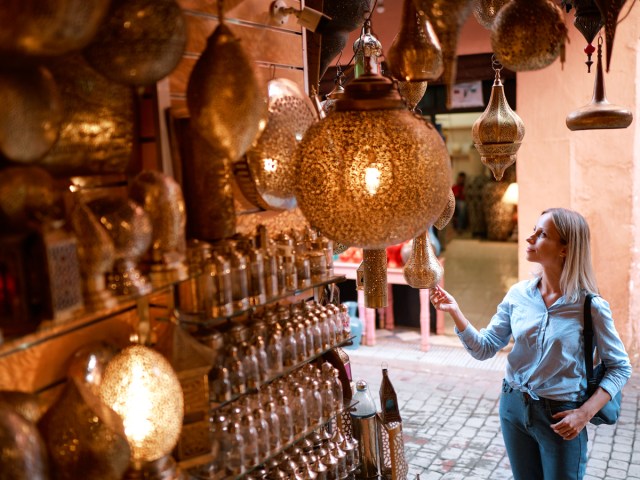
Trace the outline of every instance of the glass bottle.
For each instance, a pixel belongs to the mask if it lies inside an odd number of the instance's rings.
[[[238,475],[244,471],[245,459],[245,444],[239,423],[232,419],[230,419],[227,426],[225,440],[226,447],[225,450],[225,469],[229,475]]]
[[[300,434],[305,431],[309,427],[308,418],[308,413],[304,390],[302,387],[298,386],[293,389],[293,395],[291,404],[291,408],[293,415],[294,430],[296,434]]]
[[[262,251],[256,248],[247,242],[242,245],[242,249],[248,260],[249,296],[251,305],[260,305],[266,303],[266,292],[264,268],[264,259]]]
[[[266,416],[269,424],[270,442],[270,449],[272,452],[280,448],[281,444],[281,424],[278,413],[278,409],[275,403],[272,398],[266,403]]]
[[[259,368],[260,382],[265,382],[270,378],[269,369],[269,364],[266,346],[264,340],[262,336],[257,336],[254,345]]]
[[[298,287],[303,288],[309,286],[311,283],[311,270],[309,257],[305,253],[301,252],[296,252],[295,263],[296,261],[296,268]]]
[[[281,433],[281,442],[283,445],[292,441],[295,433],[294,428],[293,413],[289,403],[289,399],[284,393],[284,391],[279,391],[277,396],[278,416],[280,421]]]
[[[316,347],[314,341],[314,335],[312,322],[307,318],[301,317],[301,321],[303,321],[305,330],[307,350],[309,354],[309,356],[313,356],[316,352]]]
[[[229,372],[229,378],[231,385],[232,393],[235,395],[246,393],[246,380],[244,372],[243,363],[239,356],[238,348],[234,345],[227,348],[226,367]]]
[[[321,389],[323,412],[323,420],[328,422],[336,412],[336,403],[334,395],[333,382],[329,380],[324,380],[322,383],[322,391]]]
[[[225,468],[225,464],[227,459],[227,449],[228,445],[227,440],[227,418],[223,415],[215,415],[213,419],[211,431],[212,445],[212,458],[213,456],[212,469],[215,472],[223,472]]]
[[[216,403],[223,403],[231,400],[232,396],[232,386],[229,375],[229,371],[226,367],[218,366],[211,369],[209,375],[210,401]]]
[[[328,317],[324,312],[320,311],[317,315],[319,322],[319,326],[321,330],[322,344],[323,350],[327,350],[329,348],[333,345],[331,337],[331,331],[332,329]]]
[[[283,346],[283,363],[285,367],[289,367],[297,364],[298,354],[296,338],[294,327],[290,326],[285,329],[282,342]]]
[[[258,436],[257,430],[255,426],[254,419],[250,412],[243,412],[238,407],[240,422],[240,429],[244,442],[245,457],[244,462],[245,469],[249,469],[259,463],[260,459]]]
[[[271,451],[271,439],[270,426],[267,417],[267,412],[261,408],[257,408],[253,410],[254,422],[257,434],[256,440],[258,445],[259,454],[260,458],[266,458]]]
[[[357,401],[351,412],[353,435],[359,444],[359,454],[361,462],[361,474],[367,478],[379,475],[379,457],[377,423],[375,417],[377,412],[375,403],[367,384],[363,379],[356,382],[356,390],[353,396],[354,402]]]
[[[272,331],[268,339],[267,347],[267,351],[269,370],[270,374],[273,375],[277,374],[283,370],[284,360],[282,340],[282,335],[277,331]]]
[[[323,415],[323,405],[320,382],[308,376],[308,380],[306,384],[308,415],[310,424],[314,425],[322,423],[325,419]]]
[[[242,344],[243,354],[243,368],[245,376],[245,380],[247,388],[252,389],[256,389],[260,384],[260,369],[257,356],[256,355],[256,351],[254,346],[245,342]]]
[[[231,315],[233,311],[233,297],[231,271],[231,265],[228,259],[219,253],[214,251],[211,254],[208,260],[208,273],[210,280],[211,292],[208,300],[209,304],[210,314],[213,318]]]
[[[316,315],[310,314],[308,318],[312,323],[312,331],[314,340],[315,352],[317,355],[323,351],[323,340],[322,331],[320,325],[320,320]]]
[[[307,346],[307,341],[306,330],[303,322],[300,322],[299,319],[293,319],[293,323],[295,330],[295,334],[297,346],[297,356],[298,362],[302,362],[307,359],[310,355]]]
[[[332,374],[333,372],[333,381],[332,386],[333,384],[334,399],[336,403],[336,409],[340,411],[344,410],[344,393],[342,383],[339,377],[339,371],[334,368]]]
[[[225,250],[225,257],[229,260],[231,269],[232,291],[233,306],[235,311],[239,311],[247,309],[250,303],[249,298],[249,276],[247,264],[247,259],[243,253],[230,247]]]
[[[322,251],[313,250],[307,253],[309,259],[310,265],[311,276],[312,282],[319,281],[327,276],[327,263],[325,255]]]

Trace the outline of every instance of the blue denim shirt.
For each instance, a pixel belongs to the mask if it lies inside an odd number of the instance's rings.
[[[587,384],[584,360],[583,317],[585,292],[576,303],[567,303],[563,295],[547,309],[538,287],[539,278],[515,283],[498,307],[488,326],[479,331],[470,324],[463,332],[456,331],[464,346],[475,359],[484,360],[492,357],[501,349],[505,347],[513,335],[514,341],[512,350],[509,354],[505,379],[510,386],[528,394],[535,399],[544,398],[568,401],[585,401]],[[615,328],[608,302],[596,295],[592,301],[592,315],[594,338],[600,357],[607,366],[607,373],[599,385],[613,397],[620,391],[631,375],[631,366],[628,356]]]

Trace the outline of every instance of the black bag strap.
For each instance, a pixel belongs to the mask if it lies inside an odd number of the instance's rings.
[[[594,295],[590,293],[586,294],[584,308],[584,323],[583,327],[584,343],[585,365],[586,369],[587,383],[590,384],[593,378],[593,337],[594,335],[592,321],[591,305]]]

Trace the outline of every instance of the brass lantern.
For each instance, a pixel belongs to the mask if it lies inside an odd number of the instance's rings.
[[[383,308],[388,306],[387,258],[386,249],[363,249],[363,282],[365,307],[370,308]]]
[[[496,17],[500,9],[511,0],[474,0],[474,8],[473,12],[474,16],[480,25],[489,30],[491,30]]]
[[[414,288],[423,289],[430,289],[438,285],[443,274],[443,269],[432,248],[427,230],[413,239],[412,252],[403,269],[403,273],[406,283]]]
[[[434,223],[434,227],[440,230],[444,229],[448,223],[449,223],[455,212],[455,196],[452,190],[449,193],[448,202],[441,214],[438,218]]]
[[[516,159],[516,154],[520,146],[525,133],[524,124],[520,118],[510,107],[507,102],[500,76],[501,67],[493,66],[496,74],[489,102],[484,112],[475,122],[472,128],[472,135],[475,146],[481,156],[481,161],[491,169],[496,180],[501,180],[507,167],[514,163]],[[498,65],[494,60],[494,65]]]
[[[335,111],[309,128],[297,151],[298,181],[296,196],[300,209],[311,224],[329,238],[343,244],[370,249],[380,249],[412,238],[436,219],[443,209],[448,197],[450,172],[449,156],[443,141],[434,127],[407,110],[392,82],[378,74],[366,73],[347,85],[345,96],[337,102]]]

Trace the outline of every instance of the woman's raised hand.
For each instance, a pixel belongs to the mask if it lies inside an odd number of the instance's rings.
[[[458,305],[454,297],[449,293],[445,290],[438,286],[430,290],[430,299],[435,308],[444,312],[451,313],[459,309]]]

